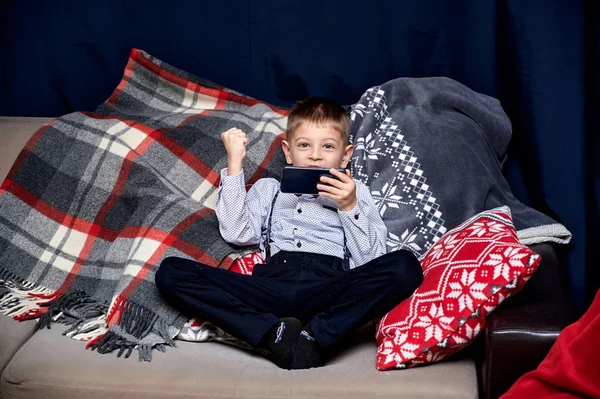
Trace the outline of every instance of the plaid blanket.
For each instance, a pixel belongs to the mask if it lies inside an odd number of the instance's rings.
[[[249,135],[245,173],[249,185],[261,177],[278,177],[285,162],[279,148],[287,122],[287,112],[181,71],[135,48],[131,53],[123,78],[111,97],[93,113],[73,113],[60,117],[37,132],[24,149],[0,189],[0,312],[19,320],[39,318],[37,329],[58,321],[69,325],[66,336],[89,341],[88,346],[102,353],[118,350],[128,356],[137,348],[141,360],[150,360],[153,347],[163,351],[187,320],[163,301],[155,287],[154,275],[161,260],[168,256],[184,256],[215,266],[228,267],[241,250],[225,243],[220,236],[213,207],[221,167],[226,167],[227,157],[219,134],[232,127],[239,127]]]

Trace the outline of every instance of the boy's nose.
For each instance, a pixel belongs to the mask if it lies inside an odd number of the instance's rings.
[[[311,159],[316,160],[321,159],[321,157],[320,152],[316,149],[315,149],[311,152],[310,157]]]

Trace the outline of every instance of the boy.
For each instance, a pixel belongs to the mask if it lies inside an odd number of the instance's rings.
[[[339,104],[326,99],[312,97],[296,104],[289,114],[286,138],[281,145],[287,162],[295,166],[328,168],[337,179],[322,177],[318,196],[280,193],[278,180],[269,178],[259,179],[246,194],[242,163],[246,153],[247,136],[241,130],[234,128],[223,133],[222,137],[228,156],[228,168],[221,170],[221,186],[217,192],[216,211],[221,234],[227,242],[239,245],[259,244],[266,251],[267,263],[255,265],[252,276],[245,276],[185,259],[173,257],[163,260],[156,275],[156,283],[161,293],[172,305],[189,314],[199,315],[233,335],[265,351],[275,364],[285,369],[302,369],[321,366],[323,354],[354,328],[382,316],[411,294],[422,282],[421,266],[410,251],[397,251],[386,254],[386,229],[366,185],[351,178],[349,171],[342,173],[332,168],[346,168],[354,147],[348,143],[349,117]]]

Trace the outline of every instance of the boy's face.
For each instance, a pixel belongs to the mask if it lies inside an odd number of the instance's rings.
[[[287,162],[295,166],[306,167],[337,168],[346,168],[354,149],[353,145],[345,145],[340,132],[326,125],[317,125],[310,123],[303,123],[296,129],[289,142],[285,140],[281,143]]]

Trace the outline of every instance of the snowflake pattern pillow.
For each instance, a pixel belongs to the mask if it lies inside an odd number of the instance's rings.
[[[421,286],[408,298],[383,317],[377,328],[378,349],[376,366],[378,370],[401,369],[440,361],[471,343],[482,330],[486,316],[510,296],[518,292],[538,267],[541,257],[526,246],[519,242],[508,207],[502,207],[480,213],[444,235],[424,256],[421,261],[424,272],[424,280]]]
[[[248,348],[251,347],[244,342],[231,336],[218,327],[209,322],[203,320],[199,317],[193,317],[183,326],[176,338],[182,340],[194,342],[216,341],[228,343],[232,345]],[[230,271],[250,276],[255,265],[259,263],[264,263],[260,253],[251,253],[235,260],[229,268]]]

